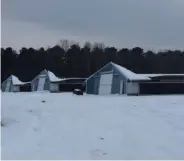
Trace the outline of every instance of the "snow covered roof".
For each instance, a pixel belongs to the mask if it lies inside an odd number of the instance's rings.
[[[85,82],[95,75],[96,73],[100,72],[100,70],[104,68],[108,65],[111,64],[123,75],[128,79],[131,80],[135,80],[133,81],[138,80],[150,80],[150,78],[146,76],[139,75],[121,66],[112,62],[110,62],[103,67],[88,78],[85,80]]]
[[[62,78],[58,78],[53,72],[49,71],[47,71],[49,79],[51,82],[56,82],[64,80]]]
[[[75,78],[71,77],[73,78],[63,78],[62,81],[73,80],[86,80],[86,78]]]
[[[165,76],[184,76],[184,74],[136,74],[138,75],[147,77],[151,78],[152,77]]]
[[[128,79],[131,80],[150,80],[150,78],[146,76],[137,74],[119,65],[111,62],[116,69],[123,75]]]
[[[46,71],[48,74],[49,80],[52,82],[59,82],[69,80],[73,80],[80,79],[78,80],[83,79],[87,79],[85,78],[60,78],[56,76],[53,72],[46,70]]]
[[[163,76],[184,76],[184,74],[138,74],[131,71],[127,69],[126,68],[112,62],[110,62],[107,64],[99,70],[86,79],[85,82],[95,75],[95,74],[99,72],[108,65],[111,64],[123,75],[128,79],[131,81],[151,80],[152,77]]]
[[[16,76],[13,75],[11,76],[13,85],[21,85],[26,84],[31,82],[23,82],[19,80]]]

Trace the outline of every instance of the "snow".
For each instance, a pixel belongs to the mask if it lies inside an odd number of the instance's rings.
[[[79,89],[75,89],[75,91],[82,91]]]
[[[58,78],[53,72],[49,71],[47,71],[48,73],[49,78],[51,82],[56,82],[70,80],[75,80],[80,79],[78,80],[82,79],[86,79],[84,78]]]
[[[113,160],[120,159],[136,159],[140,160],[145,159],[158,159],[169,160],[184,159],[184,95],[162,96],[121,96],[117,95],[109,96],[95,96],[91,95],[77,96],[70,93],[57,94],[55,93],[33,93],[1,93],[2,109],[2,114],[1,118],[4,125],[1,129],[2,139],[1,149],[2,159],[15,160],[27,159],[36,160],[72,159],[73,160],[77,159],[81,160],[86,159],[109,159]]]
[[[21,85],[26,84],[31,82],[21,82],[16,76],[12,75],[11,78],[12,76],[12,81],[13,85]]]
[[[53,72],[49,71],[48,72],[49,80],[52,82],[56,82],[64,80],[62,79],[57,77]]]
[[[114,63],[112,63],[115,68],[126,77],[128,78],[126,79],[133,80],[149,80],[151,79],[146,76],[137,74],[119,65]]]
[[[153,77],[160,76],[184,76],[184,74],[138,74],[131,71],[117,64],[113,63],[112,63],[117,69],[118,70],[130,80],[152,80],[149,78]]]
[[[136,75],[147,77],[152,77],[165,76],[184,76],[184,74],[138,74]]]
[[[77,78],[71,77],[73,78],[63,78],[62,81],[73,80],[81,80],[85,81],[87,79],[85,78]]]

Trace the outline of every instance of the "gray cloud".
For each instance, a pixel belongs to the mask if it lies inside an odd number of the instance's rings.
[[[184,34],[183,30],[184,26],[184,13],[183,9],[184,5],[184,0],[104,0],[59,0],[2,0],[2,30],[4,37],[2,40],[2,44],[13,44],[11,37],[7,36],[7,32],[16,32],[22,35],[24,30],[24,36],[19,36],[23,39],[30,34],[32,38],[28,43],[35,46],[44,45],[48,45],[54,41],[58,41],[64,37],[69,38],[77,39],[80,41],[88,40],[93,41],[103,41],[105,44],[112,45],[119,47],[126,47],[141,46],[148,49],[178,48],[179,49],[184,48],[183,41],[184,43]],[[37,35],[34,35],[34,32],[44,31],[44,35],[40,35],[39,43],[36,39]],[[13,28],[7,29],[8,24],[15,23],[20,25]],[[20,41],[19,46],[26,41],[16,38]],[[52,36],[52,40],[45,41],[44,39],[48,38]]]

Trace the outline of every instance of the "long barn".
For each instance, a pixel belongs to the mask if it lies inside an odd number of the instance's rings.
[[[114,94],[141,95],[139,94],[184,94],[184,74],[137,74],[119,65],[112,62],[110,62],[88,78],[85,82],[86,86],[86,93],[89,94],[105,95]]]
[[[56,76],[53,72],[45,70],[44,70],[33,79],[31,85],[32,83],[32,91],[42,91],[59,92],[70,92],[77,88],[82,89],[83,89],[83,84],[86,79],[84,78],[60,78]]]
[[[31,83],[29,82],[23,82],[19,80],[16,76],[12,75],[10,76],[2,83],[1,87],[3,92],[31,92]]]

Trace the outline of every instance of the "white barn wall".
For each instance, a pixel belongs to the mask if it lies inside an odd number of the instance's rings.
[[[37,92],[38,91],[43,91],[44,89],[44,87],[46,79],[44,76],[40,76],[38,80]]]
[[[100,76],[99,92],[100,95],[106,95],[111,94],[112,85],[113,77],[113,73],[112,72],[110,73],[102,73]]]
[[[126,94],[130,95],[139,94],[140,89],[139,88],[139,83],[133,82],[127,82],[126,85]]]
[[[58,92],[59,90],[59,84],[57,83],[50,83],[50,92]]]

